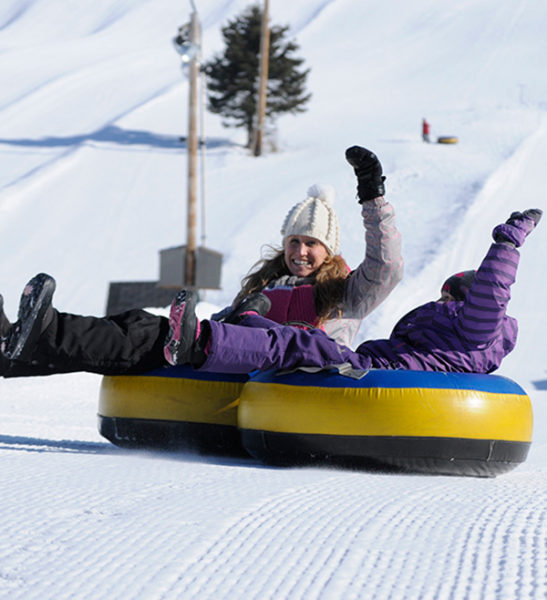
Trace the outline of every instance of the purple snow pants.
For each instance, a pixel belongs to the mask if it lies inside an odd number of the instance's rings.
[[[290,369],[300,366],[323,367],[345,363],[350,363],[353,368],[365,370],[371,368],[371,358],[356,353],[344,346],[337,343],[319,329],[305,330],[290,326],[284,326],[259,316],[246,316],[238,326],[210,321],[211,333],[211,341],[208,350],[208,358],[198,370],[207,372],[248,373],[256,369],[263,371],[270,369]]]

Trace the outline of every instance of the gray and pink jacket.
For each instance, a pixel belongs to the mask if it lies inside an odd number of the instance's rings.
[[[329,318],[321,327],[331,338],[344,345],[350,345],[358,331],[361,321],[386,299],[389,294],[402,279],[403,271],[403,262],[401,252],[401,236],[395,225],[394,209],[382,196],[371,201],[363,202],[361,212],[365,229],[366,250],[364,260],[347,278],[343,300],[339,306],[335,308]],[[313,292],[313,282],[309,280],[297,280],[293,277],[286,276],[270,283],[263,293],[269,297],[272,306],[267,318],[280,324],[291,323],[306,323],[317,327],[318,319],[315,308]]]
[[[519,261],[519,251],[502,243],[494,243],[481,263],[472,286],[464,301],[430,302],[411,311],[396,324],[389,339],[366,341],[354,351],[337,343],[319,330],[305,331],[292,327],[283,327],[261,317],[246,317],[239,326],[211,322],[211,334],[207,360],[200,370],[221,372],[244,373],[254,370],[291,369],[302,367],[326,367],[334,365],[348,364],[357,369],[408,369],[428,371],[490,373],[499,367],[502,360],[515,346],[517,335],[517,321],[505,314]]]

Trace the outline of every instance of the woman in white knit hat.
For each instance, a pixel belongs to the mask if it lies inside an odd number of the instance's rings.
[[[241,291],[232,305],[212,318],[229,323],[238,323],[242,316],[251,313],[266,317],[265,321],[307,328],[320,328],[340,343],[349,345],[357,332],[361,320],[385,299],[402,277],[402,264],[399,233],[395,226],[393,208],[385,201],[382,168],[376,156],[364,148],[355,146],[346,150],[346,158],[354,169],[358,182],[357,192],[366,233],[366,250],[363,262],[352,272],[339,254],[339,224],[333,208],[334,189],[330,186],[316,184],[309,189],[306,198],[290,209],[281,228],[283,246],[274,256],[262,260],[244,280]],[[13,325],[5,318],[0,295],[0,375],[10,377],[80,371],[110,374],[141,373],[177,362],[177,349],[185,332],[172,326],[167,318],[141,310],[132,310],[108,317],[92,317],[58,312],[51,304],[56,281],[48,275],[40,273],[27,284],[22,296],[17,321]],[[171,311],[171,323],[182,322],[186,302],[198,300],[195,292],[188,291],[174,299]]]
[[[333,205],[335,197],[334,187],[317,183],[309,188],[306,198],[291,208],[284,220],[281,230],[283,247],[272,256],[260,261],[243,281],[242,289],[231,306],[214,317],[221,321],[236,310],[259,308],[258,312],[265,312],[265,307],[256,306],[265,300],[255,293],[262,292],[272,303],[265,316],[278,323],[321,328],[340,343],[350,345],[356,334],[362,320],[384,300],[402,278],[403,265],[400,234],[396,227],[393,207],[384,199],[384,179],[381,164],[374,153],[359,146],[353,146],[346,151],[346,159],[353,168],[358,180],[358,198],[366,233],[366,249],[364,259],[356,269],[351,271],[339,253],[339,224]]]

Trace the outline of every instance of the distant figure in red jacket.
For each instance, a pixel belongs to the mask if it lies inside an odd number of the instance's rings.
[[[422,137],[424,142],[430,142],[430,125],[425,118],[422,121]]]

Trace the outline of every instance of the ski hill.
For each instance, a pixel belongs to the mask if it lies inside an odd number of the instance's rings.
[[[547,595],[547,225],[546,216],[524,245],[509,313],[519,320],[519,342],[498,372],[524,386],[534,405],[534,437],[528,460],[512,472],[493,479],[387,474],[324,468],[284,469],[266,467],[254,461],[171,453],[120,450],[97,432],[96,417],[100,377],[88,374],[2,380],[0,398],[0,454],[1,458],[0,593],[1,600],[250,598],[263,599],[544,599]],[[220,117],[205,113],[205,210],[199,214],[207,247],[223,253],[222,288],[204,294],[201,313],[229,304],[265,244],[279,244],[283,216],[316,181],[336,187],[342,253],[351,267],[359,263],[365,250],[353,174],[344,159],[344,149],[356,143],[376,151],[384,167],[388,200],[394,205],[403,239],[405,280],[363,324],[358,339],[385,337],[399,317],[416,305],[437,298],[442,281],[456,270],[475,268],[489,246],[491,229],[517,209],[546,208],[547,106],[547,7],[542,0],[470,1],[271,0],[271,22],[288,26],[310,71],[308,86],[313,95],[307,113],[278,119],[278,150],[256,159],[244,149],[245,131],[223,128]],[[157,280],[160,250],[186,242],[186,152],[179,138],[187,134],[188,84],[171,41],[190,14],[191,2],[151,0],[5,0],[0,7],[0,286],[8,317],[14,321],[23,285],[41,270],[56,277],[55,307],[66,312],[104,315],[110,281]],[[222,49],[220,28],[247,8],[247,0],[197,0],[205,60]],[[422,117],[432,124],[432,137],[458,136],[457,145],[427,144],[421,140]]]

